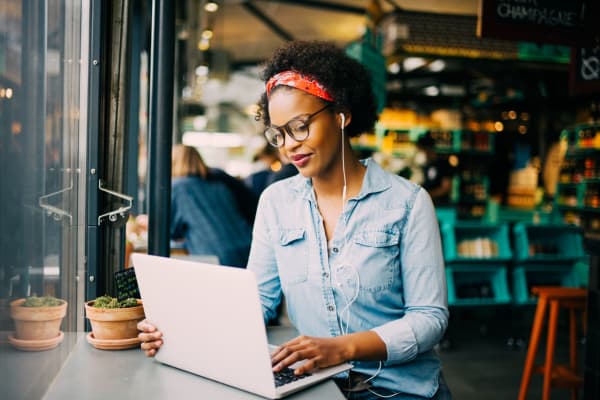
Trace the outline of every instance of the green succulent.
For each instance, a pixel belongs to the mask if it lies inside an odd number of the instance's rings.
[[[106,295],[96,298],[93,304],[93,307],[98,308],[106,308],[110,309],[121,308],[133,307],[138,305],[137,299],[133,298],[128,298],[124,300],[120,301],[116,298]]]
[[[55,297],[49,296],[44,296],[40,297],[36,296],[28,296],[25,300],[20,306],[27,307],[53,307],[62,305],[65,301]]]

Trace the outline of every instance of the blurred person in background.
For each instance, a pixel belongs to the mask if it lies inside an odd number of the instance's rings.
[[[280,155],[278,149],[268,144],[266,144],[255,156],[253,160],[257,168],[257,170],[246,177],[244,181],[248,187],[250,187],[256,196],[258,197],[267,186],[274,182],[297,174],[297,169],[291,164],[282,160]]]
[[[175,145],[172,154],[172,179],[170,236],[174,240],[183,239],[185,248],[190,255],[216,255],[221,264],[238,267],[245,267],[248,259],[252,233],[252,226],[258,198],[239,180],[229,175],[225,171],[207,166],[195,148],[182,145]]]

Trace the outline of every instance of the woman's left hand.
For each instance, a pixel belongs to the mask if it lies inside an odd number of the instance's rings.
[[[273,371],[276,372],[297,362],[305,360],[306,362],[295,370],[296,375],[307,373],[319,368],[323,368],[339,364],[351,359],[351,353],[349,344],[344,336],[329,338],[322,338],[306,336],[299,336],[287,342],[280,346],[273,352],[271,356]]]

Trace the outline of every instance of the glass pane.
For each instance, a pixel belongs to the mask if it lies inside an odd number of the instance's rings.
[[[0,0],[0,362],[2,395],[12,399],[41,398],[75,343],[75,332],[83,330],[83,278],[84,259],[85,209],[85,173],[87,86],[87,33],[82,14],[82,2],[65,0]],[[47,332],[40,323],[19,322],[27,320],[29,312],[39,314],[43,309],[35,307],[16,307],[22,298],[33,296],[55,296],[67,302],[66,315]]]

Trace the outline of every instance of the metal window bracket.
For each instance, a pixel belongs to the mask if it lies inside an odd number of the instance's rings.
[[[73,187],[72,180],[69,187],[60,190],[55,192],[44,195],[40,197],[38,202],[40,207],[45,210],[48,216],[52,216],[54,220],[59,221],[64,217],[67,217],[69,220],[69,224],[72,224],[72,214],[64,210],[49,204],[45,201],[50,198],[71,190]]]
[[[124,219],[128,217],[128,211],[132,208],[133,204],[133,197],[120,193],[113,191],[102,186],[102,180],[98,180],[98,186],[99,190],[108,194],[119,198],[128,202],[128,204],[117,209],[103,214],[98,217],[98,226],[100,226],[106,217],[110,222],[117,222],[120,217]]]

